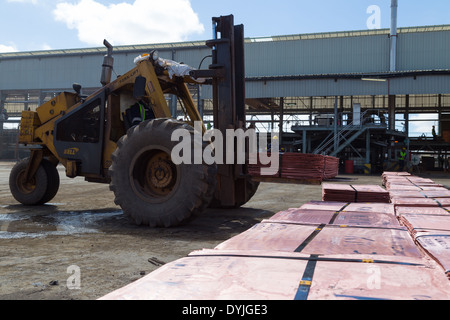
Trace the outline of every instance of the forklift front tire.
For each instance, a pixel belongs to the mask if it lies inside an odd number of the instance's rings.
[[[175,165],[171,158],[171,152],[177,143],[171,140],[172,133],[179,129],[186,129],[193,137],[194,133],[193,128],[181,122],[171,119],[157,119],[144,122],[128,131],[127,135],[118,142],[118,147],[112,156],[113,163],[110,169],[111,180],[110,189],[115,195],[115,203],[123,209],[124,214],[130,217],[139,225],[146,225],[152,227],[173,227],[185,223],[194,215],[199,214],[209,205],[215,189],[217,169],[215,165],[211,166],[204,164],[185,164]]]

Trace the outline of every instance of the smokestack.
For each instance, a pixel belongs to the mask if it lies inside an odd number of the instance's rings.
[[[396,71],[396,67],[397,37],[397,18],[398,0],[391,0],[391,18],[390,39],[391,43],[390,50],[390,71],[392,72]]]
[[[112,55],[113,51],[113,47],[105,38],[104,43],[104,45],[108,48],[107,53],[104,57],[102,68],[101,81],[100,81],[103,86],[105,86],[111,82],[112,73],[114,61],[114,59]]]

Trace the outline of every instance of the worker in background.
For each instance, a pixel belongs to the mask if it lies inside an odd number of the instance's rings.
[[[433,140],[436,141],[437,140],[437,136],[435,128],[435,126],[432,126],[432,130]]]
[[[7,112],[5,108],[4,107],[1,111],[0,116],[0,121],[4,121],[8,120],[8,116]]]
[[[272,143],[269,143],[266,149],[267,149],[267,152],[271,152],[272,150]],[[273,136],[272,140],[277,140],[279,139],[278,136],[274,135],[276,136]]]
[[[407,155],[406,148],[403,148],[400,153],[399,160],[399,170],[400,172],[404,171],[405,163],[405,162]]]

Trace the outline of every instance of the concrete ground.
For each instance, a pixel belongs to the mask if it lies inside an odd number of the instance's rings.
[[[153,229],[137,226],[123,216],[119,207],[114,204],[112,193],[107,185],[88,183],[81,178],[71,179],[65,177],[64,168],[60,167],[61,186],[57,195],[49,204],[37,207],[28,207],[21,205],[11,196],[8,183],[9,174],[14,162],[0,162],[0,299],[17,299],[94,300],[124,286],[157,269],[160,265],[183,257],[195,250],[214,247],[220,243],[248,229],[260,221],[288,208],[298,207],[312,200],[321,200],[322,192],[321,186],[263,183],[252,200],[242,208],[230,210],[209,209],[202,215],[185,226],[167,229]],[[352,180],[354,184],[381,184],[381,176],[352,175],[339,177]],[[450,175],[434,175],[424,174],[439,183],[450,185]],[[346,180],[339,183],[350,183]],[[72,288],[78,284],[79,288]]]

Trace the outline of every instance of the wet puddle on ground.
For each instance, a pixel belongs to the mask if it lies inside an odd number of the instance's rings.
[[[49,214],[33,214],[28,212],[0,213],[0,239],[35,238],[39,238],[54,235],[70,235],[92,233],[98,233],[100,228],[108,222],[122,215],[122,211],[114,211],[112,212],[53,212]],[[2,208],[7,208],[7,206],[2,206]]]

